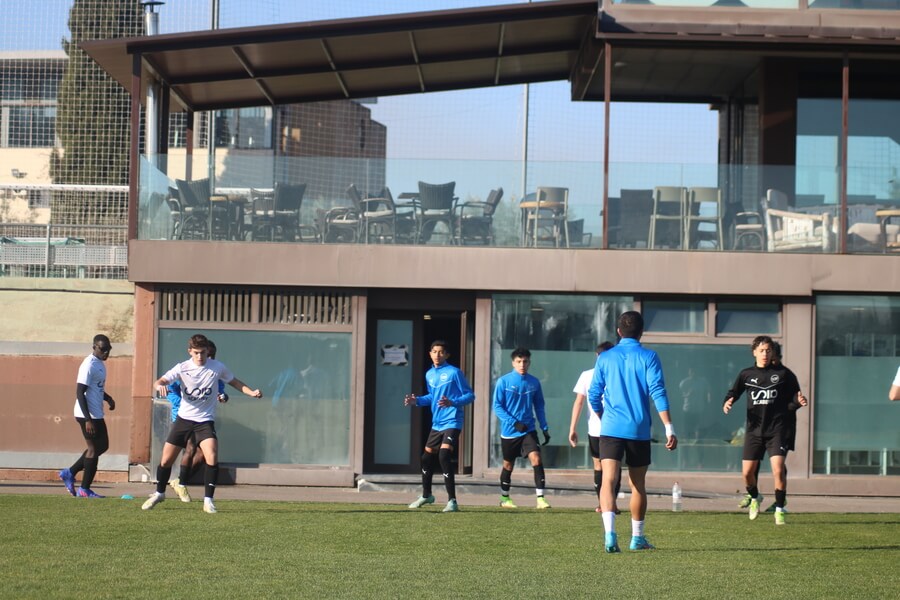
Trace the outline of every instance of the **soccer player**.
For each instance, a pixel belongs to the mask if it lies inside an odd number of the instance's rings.
[[[92,491],[91,486],[97,470],[99,458],[109,448],[109,436],[104,417],[103,401],[108,403],[110,411],[115,409],[115,400],[105,392],[106,372],[105,362],[108,358],[112,347],[107,335],[99,334],[93,337],[92,353],[83,360],[78,371],[76,389],[76,399],[74,407],[74,416],[81,429],[87,448],[71,467],[64,469],[58,473],[68,492],[73,496],[88,498],[101,498],[104,497]],[[84,473],[80,487],[75,490],[75,477],[82,469]]]
[[[758,493],[758,463],[768,451],[775,484],[775,524],[785,525],[786,482],[784,462],[796,425],[795,414],[792,420],[788,413],[808,403],[793,372],[780,364],[773,364],[774,341],[768,336],[758,336],[752,342],[751,347],[755,362],[753,366],[742,370],[727,394],[723,406],[724,413],[728,414],[736,401],[746,390],[748,394],[747,420],[745,430],[742,470],[747,492],[751,499],[749,505],[749,519],[757,519],[763,497]]]
[[[588,445],[593,461],[594,487],[598,502],[596,512],[602,512],[599,504],[602,481],[602,466],[599,457],[599,438],[601,431],[600,416],[589,408],[588,412]],[[574,449],[578,445],[577,426],[593,376],[594,368],[582,372],[573,390],[576,395],[573,404],[569,435],[569,443]],[[613,347],[613,344],[607,341],[597,346],[595,350],[596,356]],[[619,488],[618,483],[614,494],[618,495]],[[617,507],[614,511],[619,514]]]
[[[542,431],[545,446],[550,441],[550,435],[545,413],[545,404],[540,381],[528,372],[531,362],[531,354],[529,350],[519,347],[511,353],[513,370],[499,378],[496,384],[493,397],[493,409],[500,421],[503,464],[500,479],[501,494],[500,506],[504,508],[518,508],[509,496],[513,469],[518,457],[528,457],[533,469],[537,509],[549,509],[550,505],[544,496],[545,474],[535,426],[535,414]]]
[[[651,461],[651,422],[650,401],[651,397],[665,427],[667,450],[676,450],[677,442],[669,412],[669,405],[660,359],[654,351],[642,347],[639,341],[643,334],[644,324],[642,315],[635,311],[627,311],[617,318],[617,332],[621,339],[616,346],[598,356],[588,397],[592,409],[601,415],[602,431],[599,442],[599,454],[602,465],[601,508],[605,535],[604,546],[607,553],[620,553],[615,529],[614,492],[623,458],[627,462],[632,491],[630,503],[632,526],[631,551],[653,549],[644,534],[644,523],[647,509],[646,474]]]
[[[169,484],[179,497],[182,502],[189,503],[191,500],[187,485],[193,473],[205,460],[202,450],[198,447],[193,433],[187,439],[180,466],[179,478],[170,479]],[[167,386],[169,400],[171,404],[171,417],[173,424],[177,419],[178,412],[181,402],[181,386],[180,381],[175,381]],[[229,398],[225,392],[224,383],[220,378],[218,384],[218,402],[223,403],[227,402]],[[213,341],[208,339],[209,351],[209,359],[216,359],[217,348]]]
[[[464,407],[474,401],[475,396],[462,371],[446,362],[450,356],[446,341],[436,340],[431,343],[429,353],[433,366],[425,375],[428,393],[422,396],[405,395],[404,406],[431,406],[432,426],[421,457],[422,483],[423,488],[422,495],[408,506],[415,509],[434,503],[435,498],[432,494],[432,480],[435,467],[435,455],[442,470],[448,501],[442,512],[455,512],[459,511],[455,488],[455,475],[459,436],[464,424]]]
[[[205,493],[203,511],[209,513],[216,513],[213,499],[218,473],[218,446],[214,421],[218,395],[212,392],[218,389],[218,380],[223,380],[246,395],[255,398],[262,398],[262,391],[252,389],[234,376],[228,367],[219,361],[209,358],[209,343],[205,335],[197,334],[189,339],[188,352],[190,359],[177,364],[154,383],[160,394],[166,394],[168,384],[180,379],[182,396],[177,418],[170,431],[162,452],[161,462],[157,470],[157,490],[142,506],[142,510],[150,510],[165,499],[165,488],[170,479],[172,465],[181,449],[185,447],[188,438],[193,434],[207,461],[204,476]]]

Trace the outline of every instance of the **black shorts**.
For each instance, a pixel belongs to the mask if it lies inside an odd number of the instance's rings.
[[[599,458],[602,460],[612,459],[620,462],[625,458],[625,464],[630,467],[643,467],[651,465],[651,442],[648,440],[633,440],[601,435],[599,438]]]
[[[524,435],[513,438],[501,438],[501,444],[503,461],[514,462],[518,457],[527,458],[530,453],[536,451],[540,454],[540,445],[539,445],[536,431],[530,431]]]
[[[589,443],[588,444],[591,456],[595,459],[600,459],[599,448],[600,440],[599,436],[590,436],[589,434],[588,439]]]
[[[196,422],[188,420],[178,417],[171,427],[166,442],[181,448],[185,448],[189,438],[193,438],[195,443],[198,445],[203,441],[210,438],[217,439],[214,421]]]
[[[94,429],[95,433],[94,436],[90,436],[87,432],[85,426],[87,419],[82,417],[76,417],[76,420],[79,424],[81,428],[83,436],[85,440],[93,441],[106,440],[108,443],[108,430],[104,419],[93,419]]]
[[[439,450],[442,444],[448,444],[455,454],[458,447],[459,436],[461,431],[460,429],[448,429],[440,431],[432,429],[430,432],[426,442],[425,447],[435,450]]]
[[[767,451],[770,457],[777,456],[786,456],[789,449],[788,445],[793,445],[791,441],[785,440],[783,432],[778,434],[766,436],[754,435],[745,435],[743,454],[743,460],[762,460]]]

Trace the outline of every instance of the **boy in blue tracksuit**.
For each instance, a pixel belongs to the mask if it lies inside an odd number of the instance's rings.
[[[669,412],[669,406],[660,360],[656,352],[641,346],[639,341],[643,334],[644,324],[642,315],[634,310],[620,314],[617,323],[617,332],[621,339],[616,346],[598,356],[588,396],[592,409],[601,415],[601,433],[599,443],[599,452],[603,473],[603,482],[601,488],[601,506],[603,523],[605,530],[605,550],[609,553],[620,552],[615,527],[614,497],[613,492],[623,456],[626,462],[632,489],[631,503],[632,527],[631,550],[645,550],[654,548],[644,537],[644,522],[647,506],[645,482],[646,473],[651,462],[651,397],[666,429],[666,449],[673,450],[678,446]]]
[[[532,463],[536,493],[536,505],[538,509],[546,509],[551,507],[544,497],[545,475],[535,425],[535,415],[542,431],[545,445],[549,442],[550,438],[545,412],[545,404],[540,381],[528,372],[531,361],[531,352],[524,348],[517,348],[511,354],[513,371],[499,378],[495,387],[493,398],[493,409],[501,424],[501,443],[503,458],[503,466],[500,478],[501,493],[500,506],[506,508],[518,508],[509,497],[511,485],[511,477],[517,457],[527,457]]]
[[[442,512],[455,512],[459,511],[455,493],[455,474],[459,435],[463,427],[464,417],[464,407],[474,401],[475,395],[461,370],[446,362],[450,355],[446,342],[437,339],[431,345],[429,353],[433,366],[426,374],[427,394],[422,396],[406,395],[403,405],[430,406],[432,413],[432,429],[426,442],[421,462],[423,489],[422,495],[408,506],[411,508],[419,508],[424,505],[434,503],[435,499],[431,492],[435,453],[441,467],[448,496],[448,503]]]

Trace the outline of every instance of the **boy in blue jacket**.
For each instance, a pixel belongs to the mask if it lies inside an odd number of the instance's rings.
[[[455,490],[455,474],[459,435],[463,427],[464,417],[464,407],[474,401],[475,395],[461,370],[446,362],[450,355],[444,340],[435,340],[431,345],[429,353],[433,366],[426,374],[427,394],[418,397],[413,394],[406,395],[403,405],[430,406],[432,413],[432,428],[428,437],[421,460],[423,491],[421,496],[409,505],[409,508],[419,508],[424,505],[434,503],[435,499],[432,493],[432,479],[435,466],[435,454],[442,471],[448,496],[448,503],[442,512],[455,512],[459,510]]]
[[[544,446],[551,440],[545,413],[545,404],[540,381],[528,372],[531,362],[531,352],[524,348],[517,348],[511,354],[513,371],[499,378],[495,387],[493,398],[493,409],[501,424],[501,443],[503,458],[503,466],[500,478],[501,493],[500,506],[504,508],[518,508],[510,498],[511,478],[516,459],[520,457],[527,457],[533,468],[536,496],[536,508],[541,509],[551,508],[544,496],[545,476],[535,425],[535,414],[544,438]]]

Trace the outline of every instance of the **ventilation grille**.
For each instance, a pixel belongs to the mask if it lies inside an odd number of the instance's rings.
[[[260,292],[260,323],[294,324],[299,325],[352,325],[351,296],[345,293],[311,292],[302,293],[280,292]]]
[[[302,327],[311,326],[352,326],[352,297],[349,293],[314,290],[295,291],[277,290],[257,292],[248,290],[215,288],[211,289],[167,289],[160,292],[159,321],[164,322],[247,323],[290,325]]]
[[[160,321],[187,321],[245,323],[252,323],[252,293],[248,291],[215,289],[216,290],[166,290],[161,292],[160,299]]]

